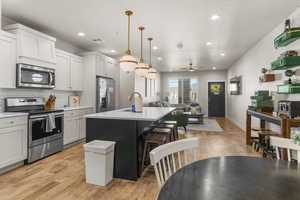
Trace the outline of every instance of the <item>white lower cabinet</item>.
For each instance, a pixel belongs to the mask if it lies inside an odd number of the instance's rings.
[[[86,124],[84,116],[93,112],[92,108],[83,108],[85,109],[81,109],[69,111],[65,111],[64,126],[64,145],[66,145],[77,141],[86,138]]]
[[[79,140],[79,135],[77,130],[76,132],[76,120],[75,122],[74,118],[65,118],[64,123],[64,145],[74,142],[78,140]]]
[[[28,139],[27,132],[27,117],[22,118],[22,119],[24,123],[22,124],[15,125],[15,119],[13,118],[8,119],[10,120],[9,125],[5,125],[7,118],[3,119],[0,119],[0,168],[3,168],[17,163],[27,159],[27,137]],[[20,121],[20,118],[16,118],[16,120]],[[4,121],[4,123],[1,122]]]

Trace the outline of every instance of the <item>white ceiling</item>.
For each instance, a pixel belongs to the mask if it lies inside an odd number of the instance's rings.
[[[153,51],[155,67],[161,71],[177,70],[192,61],[200,70],[211,69],[213,65],[219,69],[226,69],[260,39],[281,22],[300,5],[300,0],[177,0],[71,0],[2,0],[4,15],[17,21],[48,32],[55,36],[68,41],[86,50],[98,49],[105,53],[118,57],[126,50],[127,42],[127,19],[123,14],[126,9],[134,10],[132,30],[132,40],[133,52],[138,58],[140,41],[137,27],[141,25],[146,26],[145,37],[154,37],[153,44],[160,49]],[[93,38],[101,38],[104,42],[100,45],[92,42]],[[214,14],[218,14],[220,19],[214,22],[209,18]],[[78,31],[86,33],[86,37],[80,39],[77,35]],[[182,49],[177,48],[178,43],[184,44]],[[147,61],[148,55],[148,46],[147,45],[145,51]],[[208,41],[212,42],[211,46],[205,46]],[[117,50],[115,54],[110,53],[111,49]],[[156,57],[162,57],[163,61],[158,61]],[[219,55],[225,51],[225,58]],[[148,44],[146,39],[144,44]]]

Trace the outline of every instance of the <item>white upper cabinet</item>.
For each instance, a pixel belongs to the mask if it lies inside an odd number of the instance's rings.
[[[55,85],[56,85],[55,89],[60,90],[70,90],[70,57],[62,52],[58,50],[57,51],[56,53],[57,63],[55,67],[56,70],[55,75]]]
[[[97,56],[96,60],[97,64],[97,75],[101,76],[108,77],[116,79],[119,73],[117,72],[117,68],[115,59],[111,58],[107,56],[101,55],[102,56],[98,55]]]
[[[57,63],[55,67],[56,71],[56,88],[54,89],[60,90],[64,90],[79,91],[83,90],[83,61],[82,57],[77,56],[57,49],[56,51]]]
[[[13,24],[4,27],[4,29],[17,35],[17,63],[24,63],[28,64],[49,67],[53,67],[56,63],[56,58],[55,45],[56,39],[47,35],[42,33],[20,24]]]
[[[111,78],[115,78],[116,73],[116,69],[115,60],[109,57],[106,57],[105,60],[106,68],[106,72],[107,76]]]
[[[16,82],[16,37],[12,34],[1,31],[0,32],[0,88],[15,88]]]
[[[102,55],[97,55],[96,58],[96,72],[98,76],[106,76],[106,72],[105,61],[105,57]]]
[[[76,56],[72,56],[71,59],[70,72],[71,70],[71,89],[77,91],[83,90],[83,61],[81,57]]]

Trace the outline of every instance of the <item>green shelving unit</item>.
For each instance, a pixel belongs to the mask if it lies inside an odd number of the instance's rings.
[[[275,61],[271,63],[271,66],[272,70],[284,70],[292,68],[299,66],[300,66],[300,56],[288,56],[283,58],[282,58]]]
[[[271,107],[273,106],[273,102],[272,99],[262,100],[252,99],[251,102],[251,106],[256,108],[263,107]]]
[[[270,96],[270,92],[267,90],[257,90],[259,91],[255,91],[255,95],[250,97],[251,99],[251,107],[258,109],[257,108],[269,107],[273,107],[273,105],[272,96]]]
[[[282,94],[296,94],[300,93],[300,84],[288,84],[284,85],[278,85],[277,88],[277,93]]]
[[[274,41],[274,46],[275,48],[284,47],[299,39],[300,39],[300,27],[296,27],[298,28],[292,28],[276,37]]]

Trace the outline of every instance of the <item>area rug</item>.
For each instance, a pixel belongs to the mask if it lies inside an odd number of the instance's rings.
[[[220,126],[216,120],[210,119],[204,119],[204,123],[202,124],[190,124],[187,126],[187,130],[206,131],[213,132],[220,132],[224,131]]]

